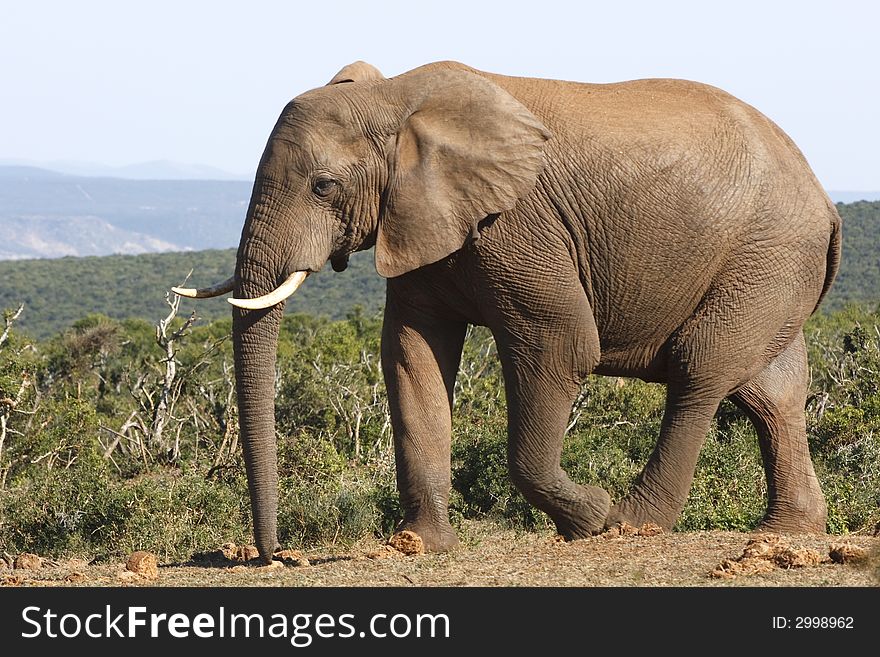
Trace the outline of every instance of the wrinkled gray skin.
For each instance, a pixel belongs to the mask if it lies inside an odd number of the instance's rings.
[[[405,516],[401,528],[419,533],[428,550],[443,551],[458,543],[448,519],[452,390],[467,324],[488,325],[497,341],[508,396],[510,476],[529,501],[550,515],[565,538],[585,537],[619,521],[673,526],[687,498],[699,452],[719,403],[727,396],[748,414],[757,429],[770,491],[764,526],[767,530],[824,532],[827,511],[806,444],[804,409],[808,374],[802,326],[834,280],[840,252],[840,218],[797,148],[781,130],[754,109],[718,89],[682,80],[648,80],[602,85],[498,76],[450,62],[431,64],[388,80],[360,61],[342,70],[330,84],[297,97],[282,111],[260,163],[237,257],[235,297],[252,298],[265,294],[296,270],[343,269],[350,253],[376,246],[376,270],[388,279],[381,355],[393,423],[398,485]],[[657,447],[628,496],[614,505],[602,488],[575,484],[559,466],[563,435],[580,382],[590,373],[632,377],[667,384],[666,410]],[[276,547],[277,480],[273,397],[281,304],[265,311],[234,310],[234,345],[241,433],[248,473],[257,547],[267,562]]]

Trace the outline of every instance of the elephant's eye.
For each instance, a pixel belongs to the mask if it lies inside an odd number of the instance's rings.
[[[321,177],[314,182],[312,190],[314,194],[320,197],[326,197],[330,195],[338,183],[331,178]]]

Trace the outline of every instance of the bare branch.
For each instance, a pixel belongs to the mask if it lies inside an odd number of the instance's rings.
[[[166,423],[172,414],[174,405],[179,397],[181,382],[174,383],[177,373],[176,348],[175,343],[180,340],[198,319],[194,311],[179,329],[168,335],[169,327],[177,315],[182,297],[176,294],[166,293],[165,297],[166,303],[169,307],[169,314],[163,319],[159,320],[156,327],[156,342],[165,352],[165,370],[158,398],[153,408],[149,439],[150,445],[157,445],[166,452],[169,447],[163,436]],[[181,284],[181,287],[185,285],[192,273],[192,269]],[[172,454],[176,457],[177,449]]]
[[[8,427],[8,422],[11,415],[21,403],[24,393],[31,381],[26,371],[22,375],[22,380],[15,398],[4,398],[0,399],[0,462],[2,462],[3,452],[6,439],[8,433],[14,433],[19,434]],[[20,306],[19,315],[21,310]]]
[[[8,312],[4,313],[5,328],[0,336],[0,348],[6,342],[13,324],[21,315],[25,305],[21,303],[16,311],[10,313]]]

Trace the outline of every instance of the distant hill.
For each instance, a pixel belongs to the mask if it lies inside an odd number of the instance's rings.
[[[0,180],[7,179],[25,181],[31,179],[37,179],[58,178],[63,176],[64,174],[54,171],[42,168],[26,165],[0,165]]]
[[[880,201],[880,191],[829,191],[828,194],[835,203],[852,203],[860,201]]]
[[[70,176],[26,166],[0,167],[0,228],[5,238],[0,245],[0,260],[30,258],[122,254],[213,249],[237,246],[253,183],[242,181],[174,180],[164,181]]]
[[[842,261],[838,276],[823,307],[827,309],[836,309],[850,302],[866,303],[876,306],[880,301],[880,201],[869,202],[862,201],[848,204],[837,203],[837,209],[843,221]]]
[[[140,232],[122,229],[97,216],[86,215],[67,217],[45,216],[22,216],[10,218],[0,218],[4,238],[0,245],[0,260],[13,260],[40,257],[55,257],[111,253],[137,254],[155,252],[189,250],[185,247]]]

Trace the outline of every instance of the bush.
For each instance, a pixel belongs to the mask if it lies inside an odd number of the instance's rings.
[[[332,441],[320,434],[312,435],[303,431],[294,437],[279,436],[279,538],[284,545],[308,546],[334,544],[350,544],[366,536],[381,534],[389,525],[384,516],[383,505],[391,513],[383,493],[393,486],[393,469],[389,463],[363,463],[347,460],[340,454]]]
[[[453,474],[452,485],[456,495],[451,497],[451,513],[466,518],[480,518],[487,517],[506,522],[511,525],[531,529],[548,526],[549,518],[543,513],[530,505],[510,481],[507,462],[507,439],[506,426],[482,427],[480,431],[466,432],[453,442]]]
[[[873,527],[880,519],[880,313],[851,306],[837,313],[814,317],[807,330],[814,376],[813,391],[808,407],[808,434],[818,476],[826,496],[829,532],[839,533]]]
[[[113,480],[104,469],[79,467],[66,470],[46,470],[32,475],[28,480],[7,490],[0,505],[0,542],[8,552],[30,551],[59,556],[120,557],[139,549],[148,549],[157,553],[162,560],[185,560],[196,551],[214,549],[224,541],[248,539],[249,533],[246,517],[247,490],[206,480],[198,474],[158,473],[133,480]]]
[[[762,520],[767,504],[767,493],[766,480],[756,432],[749,421],[741,415],[723,430],[716,425],[711,431],[700,453],[695,474],[688,501],[676,525],[677,530],[700,530],[719,529],[733,531],[750,531]]]

